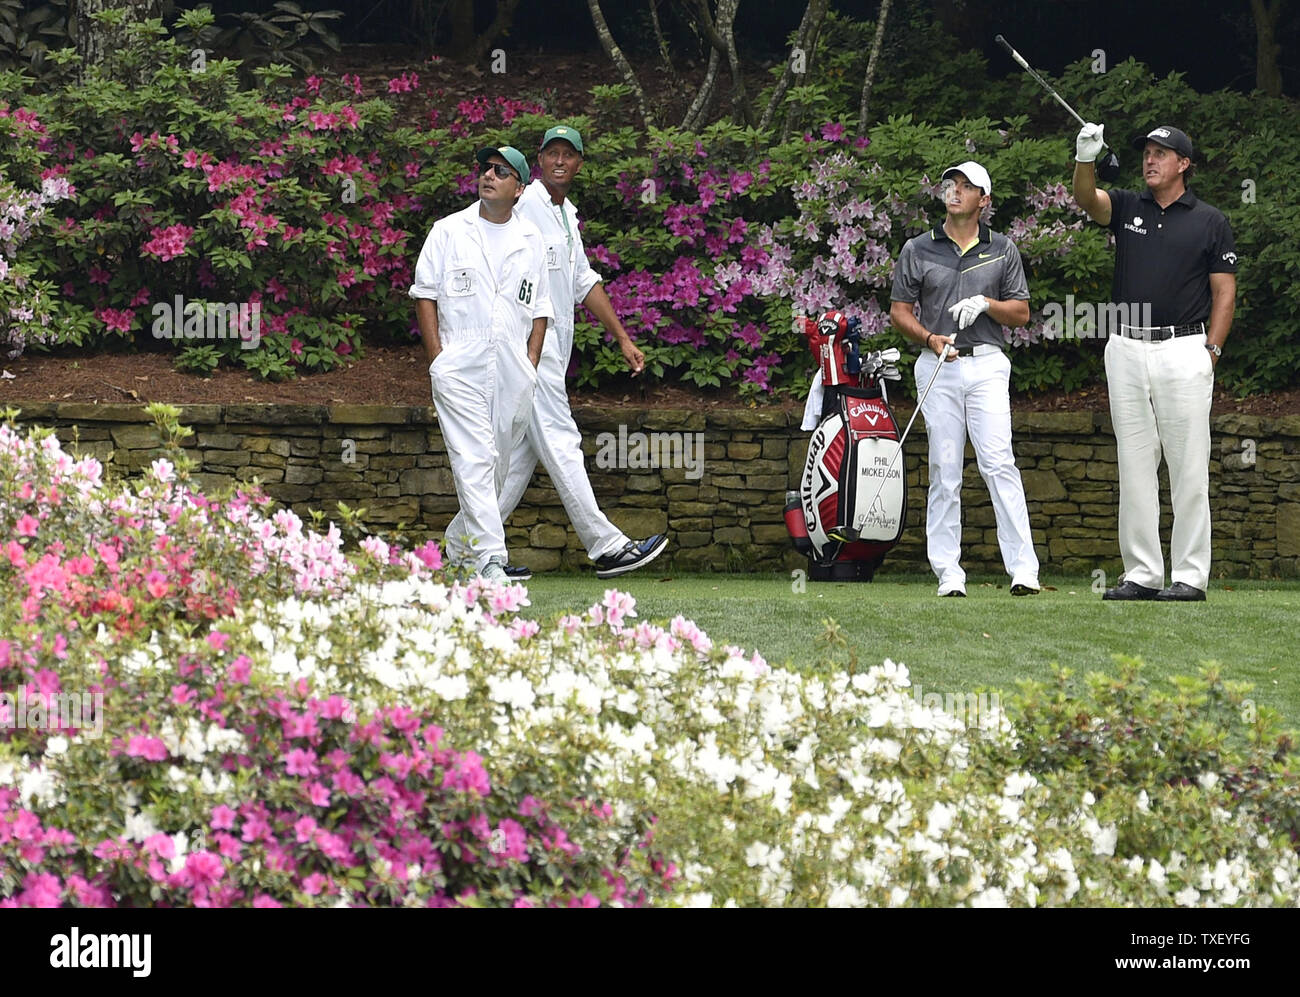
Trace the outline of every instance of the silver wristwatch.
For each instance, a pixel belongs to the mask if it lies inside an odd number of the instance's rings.
[[[1220,346],[1213,344],[1207,342],[1205,345],[1206,349],[1213,353],[1216,358],[1221,358],[1222,354],[1222,350]]]

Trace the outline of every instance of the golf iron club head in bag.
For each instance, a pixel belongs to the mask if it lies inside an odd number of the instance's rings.
[[[1021,67],[1082,126],[1087,123],[1056,91],[1040,74],[1031,67],[1028,63],[1002,35],[998,34],[994,41],[1005,50],[1017,64]],[[1121,171],[1119,160],[1114,150],[1110,149],[1106,156],[1098,160],[1095,165],[1096,174],[1099,179],[1107,183],[1112,183],[1119,179]]]

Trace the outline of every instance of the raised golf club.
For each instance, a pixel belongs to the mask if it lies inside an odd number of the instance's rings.
[[[1020,54],[1002,35],[997,34],[994,41],[1000,46],[1077,121],[1081,127],[1088,124],[1059,94]],[[1118,178],[1120,171],[1120,166],[1118,158],[1112,149],[1106,157],[1097,164],[1097,176],[1107,182],[1112,182]],[[1109,149],[1109,146],[1103,143],[1103,148]]]

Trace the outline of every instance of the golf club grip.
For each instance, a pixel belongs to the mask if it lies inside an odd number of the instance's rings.
[[[1022,68],[1028,69],[1030,68],[1024,59],[1005,38],[1002,34],[995,35],[995,42],[1001,46]]]

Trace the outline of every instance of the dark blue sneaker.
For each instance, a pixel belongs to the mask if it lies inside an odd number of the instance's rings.
[[[504,569],[505,574],[511,583],[526,581],[532,579],[532,572],[528,567],[521,565],[517,565],[507,564]]]
[[[657,534],[640,541],[629,540],[621,550],[600,557],[596,562],[596,573],[598,578],[609,578],[633,571],[653,561],[666,547],[668,537],[664,534]]]

